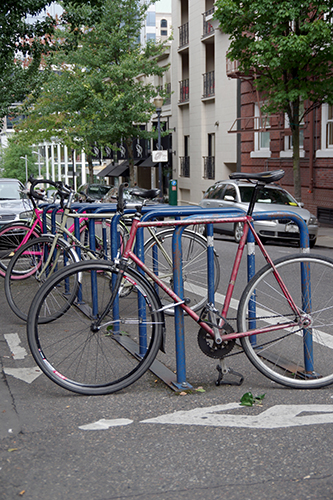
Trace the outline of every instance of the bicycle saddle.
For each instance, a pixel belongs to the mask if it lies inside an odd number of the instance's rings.
[[[235,173],[229,175],[230,180],[231,179],[239,179],[254,180],[268,184],[279,180],[284,176],[285,172],[284,170],[280,169],[279,170],[271,171],[267,171],[256,173],[235,172]]]
[[[141,198],[148,199],[152,199],[158,196],[160,192],[160,190],[156,188],[151,189],[147,189],[136,187],[130,190],[130,194]]]

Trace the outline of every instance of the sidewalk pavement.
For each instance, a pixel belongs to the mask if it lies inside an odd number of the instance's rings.
[[[319,227],[318,235],[317,240],[316,246],[321,247],[333,248],[333,227]]]

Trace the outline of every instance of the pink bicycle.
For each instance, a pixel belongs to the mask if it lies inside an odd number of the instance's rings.
[[[259,371],[273,381],[294,388],[318,388],[333,383],[333,296],[332,292],[333,274],[333,259],[303,252],[272,261],[251,224],[254,205],[261,188],[266,184],[279,180],[285,173],[280,170],[253,174],[233,174],[233,177],[248,179],[253,182],[253,197],[247,214],[233,217],[211,217],[174,221],[141,221],[140,209],[134,216],[127,245],[122,255],[113,262],[95,261],[76,263],[58,272],[42,286],[33,301],[29,313],[27,327],[29,345],[33,356],[38,365],[51,380],[66,389],[83,394],[108,394],[127,387],[144,374],[156,358],[163,360],[166,320],[163,312],[169,307],[174,307],[181,315],[183,311],[198,324],[197,340],[200,350],[206,355],[221,361],[221,375],[229,372],[225,361],[241,348]],[[187,305],[186,289],[177,295],[131,250],[139,227],[231,222],[243,222],[244,228],[226,290],[222,311],[217,310],[213,302],[205,303],[199,315]],[[267,263],[247,284],[237,304],[237,323],[230,314],[235,282],[249,231],[253,233],[255,240]],[[152,283],[172,298],[172,304],[163,305]],[[156,190],[145,191],[140,194],[146,198],[156,196]],[[41,324],[40,318],[45,318],[45,310],[50,314],[48,322]],[[119,189],[119,211],[124,210]]]
[[[40,237],[44,232],[43,222],[42,220],[43,210],[37,206],[36,200],[47,202],[46,195],[42,195],[36,191],[37,184],[48,184],[56,188],[54,196],[54,200],[58,197],[62,205],[69,195],[70,191],[64,190],[64,186],[62,182],[54,182],[50,180],[29,178],[31,185],[30,190],[27,194],[33,206],[32,213],[32,219],[28,222],[20,221],[16,221],[3,226],[0,231],[0,275],[4,278],[10,260],[23,245],[32,239]],[[103,252],[108,249],[103,241],[102,226],[110,230],[110,221],[95,220],[95,233],[94,248],[102,258]],[[54,225],[57,232],[61,231],[60,237],[64,237],[73,245],[78,244],[75,234],[75,226],[73,222],[67,229],[66,224],[61,225],[57,220]],[[80,243],[87,249],[89,246],[89,218],[83,215],[79,219],[79,223]],[[16,271],[12,273],[12,279],[20,279],[24,277],[24,273]],[[47,214],[47,220],[48,234],[51,234],[51,216]],[[62,214],[63,209],[57,213]]]

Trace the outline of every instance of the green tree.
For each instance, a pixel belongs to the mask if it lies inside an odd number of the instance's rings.
[[[0,118],[4,117],[8,112],[9,107],[14,103],[20,102],[28,92],[30,90],[40,83],[41,74],[39,70],[42,54],[46,45],[45,34],[52,33],[53,29],[54,20],[49,17],[42,21],[32,23],[27,20],[26,15],[37,15],[49,2],[41,0],[2,0],[0,7],[0,82],[1,86],[0,101]]]
[[[14,178],[19,179],[22,183],[26,183],[26,172],[25,155],[27,158],[27,165],[28,177],[32,175],[37,178],[38,172],[38,166],[36,163],[37,156],[32,153],[32,148],[26,145],[22,145],[18,143],[15,137],[13,137],[8,140],[8,146],[2,148],[0,160],[0,176],[6,178]]]
[[[36,16],[42,12],[44,8],[51,4],[53,0],[1,0],[0,5],[0,84],[1,88],[0,99],[0,119],[7,115],[11,106],[22,101],[31,90],[40,86],[45,76],[45,72],[40,71],[43,56],[53,48],[55,42],[52,38],[57,22],[49,14],[42,19],[32,22],[32,16]],[[86,4],[93,5],[96,16],[102,0],[75,0],[75,5]],[[61,3],[66,7],[70,0],[65,0]],[[71,23],[80,21],[74,16]]]
[[[333,0],[217,0],[215,18],[219,20],[222,31],[230,36],[230,45],[227,55],[231,60],[238,61],[240,69],[245,75],[254,75],[254,87],[260,92],[265,103],[262,111],[269,114],[280,112],[287,113],[292,134],[294,183],[295,197],[301,202],[301,185],[299,156],[300,134],[300,126],[305,116],[315,107],[324,102],[333,103],[333,75],[332,71],[333,51],[333,26],[332,22]]]
[[[131,152],[132,138],[137,136],[148,137],[147,132],[139,129],[138,124],[147,123],[155,109],[151,99],[158,94],[153,84],[146,79],[154,75],[162,76],[166,68],[160,68],[157,59],[164,49],[163,44],[147,44],[144,48],[140,46],[138,38],[149,5],[131,0],[105,0],[99,10],[100,16],[93,15],[95,10],[88,5],[83,7],[72,6],[67,12],[66,23],[62,28],[60,42],[56,52],[52,56],[53,65],[60,70],[53,73],[44,85],[41,93],[32,92],[26,102],[28,118],[20,125],[21,141],[31,143],[53,138],[74,149],[82,148],[90,161],[92,144],[111,145],[121,141],[127,144],[129,153]],[[73,17],[77,20],[79,12],[83,23],[79,31],[67,22]],[[133,159],[130,158],[130,183],[134,183],[134,174]],[[90,162],[90,177],[92,180],[92,160]],[[93,20],[93,25],[87,24]]]

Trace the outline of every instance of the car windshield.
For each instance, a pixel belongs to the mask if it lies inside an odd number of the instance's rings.
[[[0,180],[0,200],[16,200],[25,199],[28,197],[27,196],[23,191],[20,184],[18,182],[14,181],[8,181],[4,182]]]
[[[88,189],[88,193],[91,197],[98,198],[107,194],[111,187],[110,186],[98,185],[90,185]]]
[[[263,188],[260,192],[257,203],[274,204],[293,206],[298,206],[296,200],[287,192],[282,190],[271,188]],[[240,186],[239,189],[242,202],[249,203],[251,199],[252,193],[254,188],[251,186]]]

